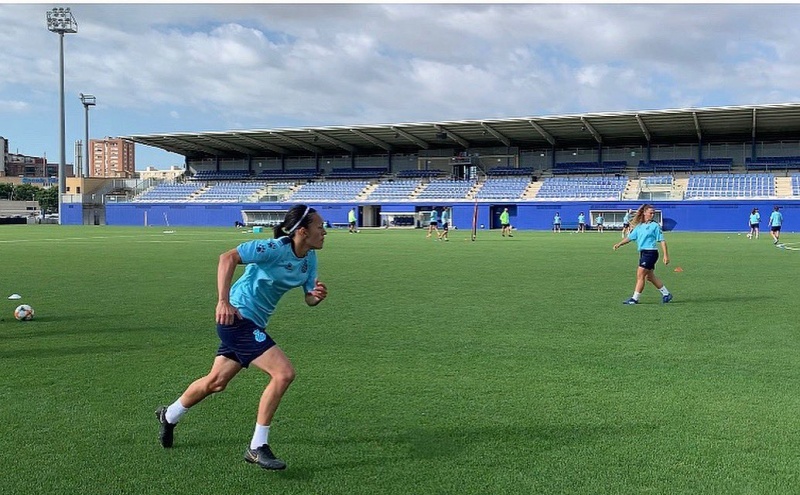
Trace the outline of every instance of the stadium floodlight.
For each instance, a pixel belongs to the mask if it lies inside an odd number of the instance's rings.
[[[88,178],[90,175],[90,167],[89,163],[90,158],[89,137],[89,106],[96,106],[96,99],[94,95],[88,94],[80,93],[80,99],[85,109],[85,152],[84,177]]]
[[[61,224],[63,216],[62,202],[63,196],[66,190],[66,147],[65,124],[65,105],[64,82],[64,34],[70,33],[77,33],[77,23],[69,8],[55,7],[47,12],[47,27],[49,31],[59,34],[60,42],[60,137],[60,157],[58,171],[59,185],[58,198],[59,210],[58,223]]]

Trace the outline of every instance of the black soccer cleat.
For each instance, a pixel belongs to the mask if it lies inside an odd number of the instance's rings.
[[[167,406],[161,406],[154,412],[160,424],[159,440],[163,448],[171,448],[173,445],[173,431],[176,425],[168,422],[166,418]]]
[[[286,463],[283,461],[275,457],[268,444],[264,444],[256,449],[252,449],[248,448],[245,452],[244,459],[249,463],[257,464],[264,469],[273,470],[282,470],[286,468]]]

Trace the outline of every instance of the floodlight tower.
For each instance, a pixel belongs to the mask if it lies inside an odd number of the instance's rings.
[[[80,93],[80,99],[85,109],[85,145],[84,143],[85,150],[84,177],[88,178],[90,175],[90,168],[89,161],[90,157],[89,136],[89,106],[96,106],[96,99],[94,95],[88,94]]]
[[[58,198],[59,210],[59,224],[62,224],[63,212],[61,205],[63,196],[66,190],[66,167],[65,163],[66,159],[65,112],[64,77],[64,34],[77,33],[77,23],[69,8],[55,7],[47,12],[47,27],[49,31],[59,34],[60,42],[60,137],[60,158],[58,170],[59,184]]]

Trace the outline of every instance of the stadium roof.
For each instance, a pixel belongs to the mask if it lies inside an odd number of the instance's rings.
[[[135,142],[183,155],[190,159],[280,156],[300,156],[357,154],[418,153],[422,150],[509,147],[532,149],[613,146],[684,143],[693,143],[793,140],[800,139],[800,103],[575,114],[570,115],[432,122],[219,131],[215,132],[190,132],[121,136]]]

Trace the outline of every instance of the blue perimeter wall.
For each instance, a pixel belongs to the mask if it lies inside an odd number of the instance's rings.
[[[717,200],[713,201],[653,201],[653,207],[662,211],[664,230],[722,232],[749,231],[749,214],[754,207],[760,208],[762,229],[767,230],[767,220],[775,205],[780,206],[784,219],[783,230],[793,232],[800,230],[800,200],[762,200],[756,201],[734,200]],[[150,226],[168,226],[233,226],[235,221],[242,221],[241,210],[287,210],[294,203],[228,203],[224,204],[150,203],[118,203],[106,205],[105,224],[115,226],[144,226],[145,211]],[[478,203],[478,225],[491,226],[490,215],[498,216],[503,207],[509,207],[513,227],[522,230],[551,230],[554,213],[559,212],[565,227],[575,226],[579,212],[587,213],[591,210],[624,210],[637,208],[643,203],[627,201],[576,201],[572,202]],[[381,212],[409,212],[418,209],[428,210],[432,207],[451,207],[453,214],[453,225],[459,229],[471,229],[474,203],[445,202],[380,204]],[[372,203],[309,203],[330,223],[346,223],[349,208],[378,204]],[[62,204],[62,224],[81,225],[83,216],[81,204]]]

